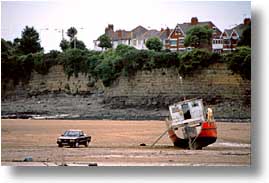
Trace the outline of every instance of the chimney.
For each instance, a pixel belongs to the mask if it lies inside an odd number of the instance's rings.
[[[108,29],[112,31],[113,31],[114,26],[112,25],[114,24],[108,24]]]
[[[167,26],[166,31],[166,35],[168,38],[170,34],[170,30]]]
[[[198,22],[198,18],[196,17],[192,17],[191,20],[191,25],[196,25]]]
[[[245,18],[244,21],[244,25],[249,25],[251,23],[251,19],[249,18]]]
[[[113,31],[113,24],[108,24],[108,26],[109,27],[105,28],[105,33],[106,35],[110,35]]]

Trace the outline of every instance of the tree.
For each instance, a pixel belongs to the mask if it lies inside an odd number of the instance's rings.
[[[242,34],[242,36],[239,42],[238,41],[238,46],[246,46],[251,47],[251,24],[249,24],[244,30]]]
[[[8,57],[12,54],[13,50],[12,43],[9,41],[7,41],[2,38],[1,39],[1,59],[4,60],[4,59],[8,59]]]
[[[38,52],[43,51],[43,49],[40,44],[39,33],[33,28],[35,27],[30,27],[26,26],[22,32],[22,37],[20,38],[22,39],[16,40],[20,42],[15,44],[18,44],[18,48],[22,53],[23,54],[35,53]],[[15,43],[15,40],[14,41]]]
[[[65,39],[62,39],[61,43],[60,41],[60,46],[62,50],[63,51],[68,50],[66,49],[70,48],[70,42]]]
[[[149,50],[160,51],[161,51],[161,50],[163,46],[163,45],[159,38],[157,37],[153,37],[149,38],[146,42],[146,46]]]
[[[135,48],[134,47],[122,44],[119,44],[116,48],[115,50],[117,55],[118,54],[120,56],[122,56],[127,53],[127,52],[131,50],[135,50]]]
[[[67,30],[67,34],[70,38],[70,40],[73,40],[75,37],[77,33],[77,29],[75,27],[71,27]]]
[[[104,48],[112,48],[112,46],[111,39],[106,35],[104,34],[102,35],[98,38],[99,44],[97,45],[103,49]]]
[[[75,38],[75,40],[72,40],[70,43],[71,48],[75,48],[83,50],[84,49],[86,49],[86,46],[83,41],[79,40]]]
[[[225,56],[225,61],[227,62],[229,69],[230,69],[235,73],[240,74],[243,79],[247,79],[250,80],[251,78],[251,48],[245,46],[243,47],[236,47],[238,48],[234,51]]]
[[[195,26],[193,27],[187,31],[186,36],[184,40],[184,46],[187,46],[185,47],[191,46],[197,48],[202,48],[211,47],[211,41],[212,33],[213,31],[206,26]]]
[[[74,49],[69,49],[60,54],[60,59],[64,67],[64,70],[67,75],[68,75],[68,78],[73,75],[78,78],[78,74],[79,72],[83,73],[87,73],[87,68],[88,50]]]
[[[70,48],[75,48],[75,44],[74,42],[76,41],[76,48],[79,49],[83,50],[86,49],[86,46],[83,41],[79,40],[75,39],[77,40],[73,40],[71,42],[67,41],[69,40],[63,39],[60,44],[60,46],[63,52],[64,51],[65,51]]]
[[[64,41],[62,46],[63,46],[64,49],[65,47],[65,51],[67,48],[73,48],[83,49],[81,50],[86,49],[86,46],[83,41],[77,39],[76,37],[77,33],[78,33],[76,28],[75,27],[71,27],[67,30],[67,34],[70,38],[69,46],[66,48],[67,44],[66,45],[67,41]]]

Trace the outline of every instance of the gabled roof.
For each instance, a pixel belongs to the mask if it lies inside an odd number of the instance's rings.
[[[233,29],[225,29],[221,36],[222,38],[223,36],[223,34],[226,33],[228,39],[229,38],[230,38],[233,31]]]
[[[180,24],[177,24],[175,28],[171,31],[168,37],[169,40],[170,38],[174,32],[178,30],[184,35],[185,34],[181,27],[180,28]]]
[[[170,33],[174,30],[172,29],[165,29],[162,31],[160,31],[159,37],[161,40],[165,40],[169,37]],[[168,33],[166,32],[169,31]]]
[[[240,25],[237,25],[234,29],[237,33],[239,36],[240,37],[241,37],[243,32],[249,25],[242,24],[238,24]]]
[[[144,40],[145,40],[151,37],[159,37],[160,31],[159,31],[155,29],[151,29],[153,30],[148,30],[148,31],[141,35],[137,36],[137,39]]]
[[[195,26],[208,26],[213,28],[211,29],[215,28],[216,34],[211,35],[214,37],[219,37],[221,33],[220,29],[215,26],[216,25],[211,22],[212,21],[207,21],[205,22],[196,22],[195,24],[189,23],[187,23],[177,24],[174,30],[174,31],[173,30],[169,36],[169,39],[173,33],[178,29],[179,29],[180,33],[181,31],[184,36],[187,34],[188,30],[189,30]]]
[[[110,37],[112,41],[125,40],[129,40],[135,38],[139,36],[141,36],[148,31],[147,29],[140,25],[130,31],[122,30],[117,30],[114,32],[113,30],[108,32],[107,35]]]
[[[126,40],[131,39],[131,32],[129,31],[122,30],[118,30],[114,32],[112,38],[113,41],[122,40]]]
[[[192,27],[197,26],[208,26],[213,25],[214,28],[214,26],[216,27],[216,31],[220,32],[221,33],[220,29],[219,29],[210,21],[207,21],[203,22],[199,22],[196,24],[187,23],[179,24],[179,25],[184,33],[184,34],[188,33],[186,32],[192,28]]]
[[[148,31],[147,29],[140,25],[138,26],[132,30],[131,29],[132,37],[133,38],[135,38],[143,34]]]
[[[249,26],[244,24],[240,24],[230,29],[225,29],[224,32],[226,32],[229,38],[230,38],[233,32],[235,31],[238,36],[241,37],[243,32],[243,31]]]

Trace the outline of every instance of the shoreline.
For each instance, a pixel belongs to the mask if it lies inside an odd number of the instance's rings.
[[[46,94],[23,98],[19,98],[16,100],[1,100],[1,109],[2,119],[30,119],[28,118],[37,119],[81,119],[88,120],[101,119],[124,120],[165,120],[169,115],[169,110],[167,106],[162,106],[157,102],[152,102],[151,105],[140,103],[137,106],[127,102],[129,99],[125,97],[120,100],[116,106],[113,102],[106,101],[106,96],[94,94],[88,95],[79,95],[57,94]],[[217,103],[211,106],[204,105],[204,110],[208,107],[212,107],[214,118],[218,121],[228,122],[243,121],[251,122],[250,114],[246,115],[245,109],[237,108],[232,107],[228,109],[229,103]],[[150,96],[147,100],[151,101]],[[228,110],[224,112],[224,108]]]
[[[47,115],[45,114],[25,114],[21,113],[23,114],[15,114],[1,115],[1,119],[22,119],[41,120],[142,120],[140,121],[147,120],[164,120],[169,116],[151,116],[153,117],[145,116],[103,116],[99,115],[95,116],[81,116],[77,114],[74,115],[70,114]],[[219,118],[215,118],[216,121],[221,122],[228,122],[247,123],[251,123],[251,119],[247,118],[248,119],[243,119]]]

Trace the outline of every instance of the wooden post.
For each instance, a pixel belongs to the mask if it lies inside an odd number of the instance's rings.
[[[150,147],[152,147],[165,135],[171,128],[172,127],[169,127],[158,137]]]

